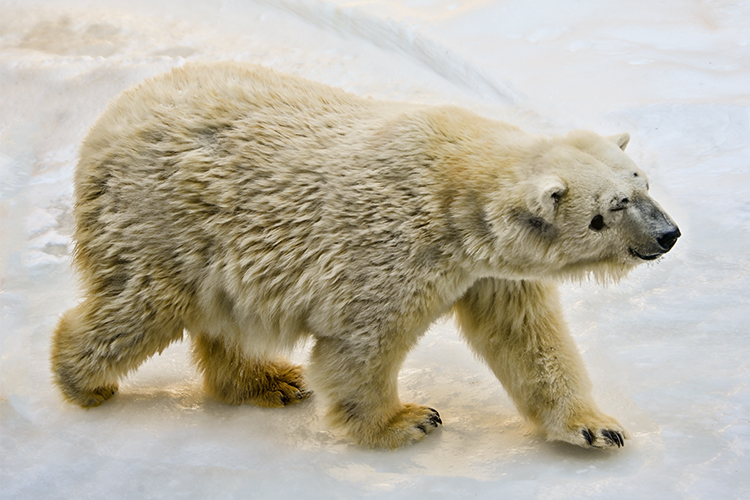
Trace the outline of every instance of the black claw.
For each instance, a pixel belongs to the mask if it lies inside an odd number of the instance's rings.
[[[618,431],[607,430],[603,430],[602,433],[603,436],[612,443],[618,446],[618,448],[624,446],[624,436]]]
[[[624,442],[625,438],[623,434],[619,431],[615,433],[618,439],[619,443],[619,447],[625,446],[623,445],[625,444]]]
[[[591,446],[593,445],[594,439],[593,435],[590,430],[586,429],[582,429],[582,433],[588,444]]]
[[[426,435],[427,433],[427,431],[424,425],[420,424],[417,424],[416,427],[420,430]]]
[[[439,414],[436,410],[432,408],[427,408],[434,413],[430,416],[430,420],[431,424],[437,427],[438,425],[443,423]]]
[[[312,391],[306,390],[299,390],[296,396],[297,398],[301,400],[306,398],[312,395]]]
[[[616,444],[619,448],[619,444],[617,438],[613,432],[609,430],[602,430],[602,436],[608,441],[612,444]]]

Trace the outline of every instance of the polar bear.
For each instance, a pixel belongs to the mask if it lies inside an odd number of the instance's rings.
[[[597,409],[583,364],[565,324],[555,283],[563,278],[593,276],[603,280],[619,279],[640,262],[656,259],[670,249],[681,234],[673,221],[649,196],[646,176],[623,152],[630,136],[605,137],[579,130],[560,137],[540,137],[452,106],[433,107],[364,99],[333,88],[259,67],[234,63],[188,64],[124,92],[100,117],[83,144],[75,177],[75,263],[83,282],[84,300],[63,315],[52,340],[52,370],[65,398],[84,407],[97,406],[115,393],[120,378],[189,332],[195,362],[203,374],[207,391],[224,402],[279,407],[302,401],[313,389],[326,402],[328,418],[361,445],[394,448],[422,438],[443,423],[434,408],[399,401],[397,375],[407,353],[437,318],[454,312],[468,345],[489,365],[522,413],[553,439],[593,448],[621,447],[627,434],[620,424]],[[282,354],[309,335],[315,339],[306,376]]]

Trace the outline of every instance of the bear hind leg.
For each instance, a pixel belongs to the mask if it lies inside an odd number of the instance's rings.
[[[82,339],[85,333],[80,306],[66,312],[59,322],[53,336],[52,347],[52,369],[56,383],[67,400],[83,407],[93,407],[98,406],[113,396],[118,390],[117,377],[109,376],[94,368],[94,364],[87,353],[93,351],[84,347]]]
[[[63,314],[53,335],[51,350],[51,361],[54,378],[66,399],[83,407],[95,407],[112,397],[118,389],[118,379],[135,369],[149,357],[182,337],[182,326],[178,324],[131,321],[136,315],[129,315],[127,309],[119,309],[90,298]]]
[[[194,361],[204,377],[204,384],[207,392],[221,401],[236,405],[247,403],[263,407],[281,407],[300,402],[312,393],[306,389],[302,367],[281,359],[270,360],[246,355],[239,346],[230,345],[222,339],[203,334],[194,334],[192,352]]]

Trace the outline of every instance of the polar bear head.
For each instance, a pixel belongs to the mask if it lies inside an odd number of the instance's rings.
[[[493,226],[499,229],[497,236],[502,265],[530,278],[551,276],[580,277],[592,274],[601,280],[618,279],[639,263],[656,259],[670,250],[680,235],[678,227],[669,216],[648,194],[649,184],[646,176],[623,151],[630,140],[628,133],[606,138],[587,131],[575,131],[565,136],[552,139],[543,139],[536,143],[533,155],[527,157],[516,173],[520,192],[516,192],[514,207],[508,213],[506,201],[496,206],[494,221],[504,221]],[[500,207],[505,207],[505,215],[500,215]]]

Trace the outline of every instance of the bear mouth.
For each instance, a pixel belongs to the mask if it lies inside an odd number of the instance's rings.
[[[663,255],[663,253],[647,254],[648,255],[641,254],[633,248],[629,248],[629,252],[634,256],[642,260],[649,261],[654,260],[658,258]]]

